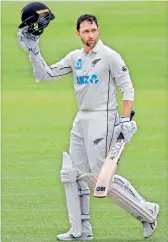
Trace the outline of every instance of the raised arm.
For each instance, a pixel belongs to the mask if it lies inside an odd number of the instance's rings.
[[[23,33],[23,29],[19,29],[18,34],[18,41],[21,47],[22,48],[26,51],[27,51],[29,56],[29,60],[31,61],[33,68],[34,75],[36,79],[36,82],[40,82],[42,80],[56,80],[63,76],[68,74],[72,72],[71,65],[71,53],[66,56],[59,62],[50,66],[48,66],[42,57],[40,52],[39,43],[39,39],[35,38],[29,39],[31,38],[26,38],[26,37]]]

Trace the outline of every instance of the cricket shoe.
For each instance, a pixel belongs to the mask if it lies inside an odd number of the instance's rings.
[[[78,241],[83,240],[83,241],[87,240],[91,240],[93,239],[93,235],[86,234],[82,233],[80,237],[74,237],[70,232],[69,230],[69,232],[62,234],[57,235],[57,239],[59,240],[66,241]]]
[[[159,209],[160,209],[159,205],[155,203],[149,203],[150,205],[150,210],[156,219],[153,223],[143,222],[142,222],[144,230],[143,232],[143,236],[146,238],[147,238],[153,235],[154,231],[156,230],[157,224],[157,217],[159,213]]]

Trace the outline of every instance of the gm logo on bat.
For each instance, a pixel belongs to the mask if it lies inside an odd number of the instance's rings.
[[[97,188],[96,186],[96,191],[105,191],[106,187],[98,186]]]
[[[93,74],[90,76],[85,75],[87,76],[77,76],[77,84],[81,85],[96,84],[100,81],[99,80],[96,74]]]

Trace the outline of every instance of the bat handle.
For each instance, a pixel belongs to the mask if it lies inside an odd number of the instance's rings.
[[[135,111],[132,110],[130,116],[130,122],[135,114]]]
[[[130,114],[130,122],[135,114],[135,111],[132,110]],[[124,137],[122,133],[120,133],[117,139],[117,140],[120,139],[124,139]]]

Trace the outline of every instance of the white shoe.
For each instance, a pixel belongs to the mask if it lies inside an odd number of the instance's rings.
[[[75,237],[71,234],[69,233],[71,232],[67,232],[67,233],[57,235],[57,239],[60,240],[68,240],[66,241],[71,240],[71,241],[74,240],[72,241],[81,240],[92,240],[93,239],[93,235],[86,234],[82,233],[83,234],[79,237]]]
[[[143,222],[142,222],[144,230],[143,232],[143,236],[146,238],[151,237],[149,236],[153,236],[152,235],[156,229],[157,225],[157,221],[156,219],[153,223]],[[157,220],[157,217],[159,213],[159,209],[160,209],[159,205],[155,203],[151,203],[151,209],[150,209]]]

